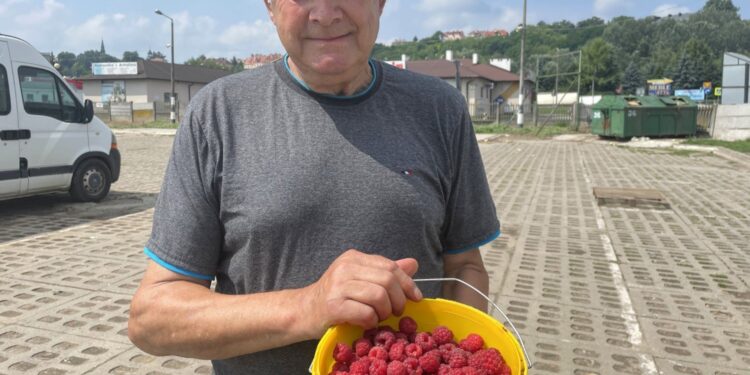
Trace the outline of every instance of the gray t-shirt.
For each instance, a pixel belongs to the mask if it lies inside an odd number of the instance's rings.
[[[442,81],[375,62],[372,86],[362,95],[344,98],[319,95],[304,89],[281,61],[219,80],[202,89],[192,101],[174,141],[173,150],[155,212],[152,234],[145,253],[163,266],[179,273],[205,279],[217,279],[217,293],[242,294],[304,287],[316,281],[339,255],[351,248],[393,259],[412,257],[419,261],[418,277],[442,277],[442,254],[462,252],[485,243],[499,236],[499,226],[465,101],[458,91]],[[216,374],[306,374],[317,343],[313,341],[213,363]],[[426,296],[438,296],[440,285],[419,285]]]

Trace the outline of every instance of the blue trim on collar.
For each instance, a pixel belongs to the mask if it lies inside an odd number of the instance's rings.
[[[285,54],[283,58],[284,67],[297,84],[307,91],[314,94],[330,98],[337,99],[355,99],[363,96],[369,93],[373,88],[377,80],[377,70],[372,59],[369,59],[368,62],[373,76],[370,83],[367,88],[363,91],[354,95],[344,96],[333,95],[329,94],[319,93],[313,90],[303,81],[292,72],[288,63],[289,55]]]
[[[212,281],[214,278],[214,276],[203,275],[180,268],[170,264],[160,258],[149,249],[144,247],[144,253],[155,262],[161,266],[169,270],[182,275],[208,281]]]
[[[498,238],[501,234],[501,231],[499,229],[493,233],[489,236],[483,240],[477,243],[473,244],[457,249],[445,250],[444,253],[447,254],[454,255],[462,253],[473,249],[478,248],[491,242]]]

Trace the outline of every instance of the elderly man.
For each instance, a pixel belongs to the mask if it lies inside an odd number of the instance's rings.
[[[132,302],[128,336],[139,347],[149,353],[211,359],[217,374],[303,374],[311,363],[316,342],[331,324],[350,323],[369,328],[392,314],[400,315],[407,299],[417,301],[426,296],[449,298],[486,309],[486,302],[467,289],[452,284],[416,286],[411,277],[458,277],[487,292],[489,282],[478,248],[499,235],[498,223],[465,102],[459,92],[439,80],[400,70],[370,59],[386,0],[275,0],[265,3],[288,55],[275,63],[217,81],[195,96],[176,136],[162,191],[156,206],[152,235],[145,247],[150,263]],[[216,279],[215,293],[209,286]]]

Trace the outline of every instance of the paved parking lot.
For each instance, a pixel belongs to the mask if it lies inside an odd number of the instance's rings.
[[[705,153],[628,149],[586,138],[579,142],[507,140],[481,145],[488,175],[502,223],[504,236],[482,249],[491,277],[491,295],[505,310],[521,331],[534,363],[533,374],[750,374],[750,163],[732,161]],[[135,350],[126,337],[127,314],[131,295],[141,277],[145,262],[142,249],[150,230],[154,203],[172,142],[171,136],[123,134],[119,136],[123,157],[122,176],[106,202],[99,204],[74,204],[64,193],[0,203],[0,374],[207,374],[212,371],[209,362],[172,357],[157,358]],[[594,187],[656,188],[666,196],[672,208],[600,206],[591,192]]]

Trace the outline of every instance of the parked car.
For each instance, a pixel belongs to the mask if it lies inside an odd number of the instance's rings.
[[[16,37],[0,34],[0,200],[20,197],[61,190],[68,190],[75,200],[98,202],[108,195],[111,184],[119,179],[121,159],[114,133],[100,120],[94,116],[92,101],[86,100],[82,102],[52,65],[30,44]]]

